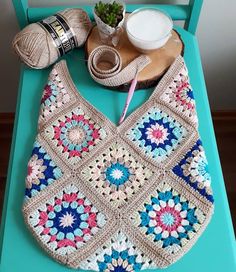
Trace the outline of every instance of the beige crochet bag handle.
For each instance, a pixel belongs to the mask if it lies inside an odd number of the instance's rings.
[[[122,67],[122,59],[118,51],[113,48],[109,46],[102,45],[94,49],[90,54],[88,60],[88,69],[92,78],[97,82],[102,85],[110,87],[114,87],[129,83],[134,79],[137,73],[138,73],[150,63],[150,58],[146,55],[141,55],[128,64],[123,70]],[[98,66],[101,62],[105,63],[109,63],[113,66],[109,69],[102,69]]]

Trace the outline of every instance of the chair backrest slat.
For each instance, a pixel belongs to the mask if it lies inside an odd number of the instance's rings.
[[[197,27],[199,19],[202,6],[203,2],[203,0],[190,0],[189,5],[191,12],[191,13],[188,20],[185,21],[185,23],[184,28],[186,29],[193,34],[195,34]]]
[[[131,4],[126,6],[128,7],[126,8],[127,12],[131,12],[135,10],[136,9],[143,7],[148,7],[157,8],[163,11],[168,13],[172,18],[174,20],[185,20],[189,19],[190,9],[188,5],[157,5],[159,4],[154,5],[150,5],[146,4],[147,5],[137,4]],[[28,17],[30,22],[35,22],[53,14],[65,8],[61,6],[54,6],[56,7],[39,8],[35,8],[33,7],[28,9]],[[68,6],[71,7],[80,7],[86,10],[87,13],[89,14],[90,18],[93,18],[92,11],[92,6],[86,5],[79,5],[81,6],[75,5],[77,6]]]
[[[27,11],[28,13],[28,0],[12,0],[15,10],[15,11],[20,28],[21,28],[25,27],[28,23],[29,19],[28,21]]]
[[[194,34],[196,30],[203,0],[190,0],[189,4],[184,5],[180,4],[174,5],[168,4],[170,5],[162,4],[127,4],[127,12],[131,12],[137,8],[146,7],[150,7],[159,9],[167,13],[171,16],[173,20],[185,20],[185,29]],[[90,17],[93,18],[92,11],[92,6],[90,5],[63,6],[43,7],[28,7],[28,0],[12,0],[15,7],[17,17],[21,28],[25,27],[29,23],[35,22],[47,17],[61,10],[69,7],[71,8],[76,7],[80,7],[86,10]]]

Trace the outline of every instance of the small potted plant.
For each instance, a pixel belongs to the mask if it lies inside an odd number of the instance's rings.
[[[115,46],[117,46],[120,36],[122,32],[122,27],[124,22],[125,14],[125,6],[123,2],[114,1],[109,3],[105,3],[101,1],[99,1],[95,6],[93,11],[95,20],[96,21],[100,37],[103,43],[109,44]]]

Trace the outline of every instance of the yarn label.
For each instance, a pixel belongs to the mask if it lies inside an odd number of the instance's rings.
[[[70,51],[76,47],[77,47],[77,42],[76,38],[74,34],[63,17],[59,14],[56,14],[43,20],[37,23],[46,30],[51,36],[54,42],[55,46],[58,50],[59,57],[60,56],[62,56]]]

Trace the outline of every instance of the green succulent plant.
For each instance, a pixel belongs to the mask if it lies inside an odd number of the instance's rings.
[[[114,1],[111,3],[104,3],[101,1],[99,1],[99,2],[95,4],[95,11],[98,17],[106,24],[112,27],[116,27],[123,18],[123,6],[115,1]]]

